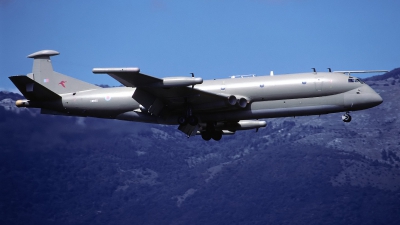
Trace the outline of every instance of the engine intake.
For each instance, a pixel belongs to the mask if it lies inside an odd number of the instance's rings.
[[[237,98],[233,95],[232,95],[228,97],[228,103],[233,106],[234,105],[237,103]]]

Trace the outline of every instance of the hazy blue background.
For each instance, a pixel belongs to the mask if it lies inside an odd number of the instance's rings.
[[[324,1],[318,0],[266,0],[238,1],[208,0],[197,1],[159,0],[144,1],[46,0],[0,0],[0,87],[10,90],[15,89],[7,77],[11,75],[26,74],[31,71],[32,61],[26,58],[28,54],[44,49],[53,49],[59,51],[61,55],[53,58],[53,64],[56,71],[96,84],[120,85],[106,75],[95,75],[90,72],[93,67],[140,67],[142,72],[159,77],[172,76],[187,76],[191,72],[206,79],[227,77],[236,74],[268,74],[271,69],[277,74],[310,71],[311,66],[320,71],[330,67],[336,70],[384,69],[390,70],[400,66],[400,1],[390,0],[379,1],[349,0]]]

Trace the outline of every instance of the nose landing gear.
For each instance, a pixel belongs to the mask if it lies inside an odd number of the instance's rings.
[[[346,112],[343,116],[342,114],[342,120],[347,123],[351,121],[352,118],[350,114],[348,113],[350,112]]]

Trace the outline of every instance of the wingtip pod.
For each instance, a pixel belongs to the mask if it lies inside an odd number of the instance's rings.
[[[107,73],[105,74],[114,73],[139,73],[140,71],[141,70],[137,67],[130,67],[128,68],[93,68],[92,71],[93,73],[98,74],[102,74]]]
[[[157,84],[154,86],[169,87],[188,86],[194,85],[201,84],[203,83],[203,79],[199,77],[165,77],[167,78],[163,78],[163,80],[162,84]]]
[[[254,129],[257,128],[266,127],[267,124],[266,121],[252,120],[242,120],[238,122],[239,126],[240,126],[240,130]]]
[[[59,55],[60,53],[54,50],[42,50],[31,54],[26,57],[31,58],[37,58],[46,56],[48,57],[56,55]]]
[[[264,127],[268,126],[267,125],[266,121],[252,120],[241,120],[237,122],[235,122],[221,123],[216,125],[216,128],[223,130],[229,130],[234,132],[238,130],[243,130],[256,129]]]

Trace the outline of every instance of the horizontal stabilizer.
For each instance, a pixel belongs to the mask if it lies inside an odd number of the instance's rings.
[[[25,98],[29,100],[40,101],[49,101],[54,100],[61,99],[61,96],[60,96],[42,85],[26,76],[11,76],[9,78],[19,90],[25,97]]]

